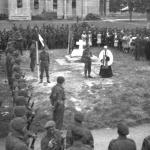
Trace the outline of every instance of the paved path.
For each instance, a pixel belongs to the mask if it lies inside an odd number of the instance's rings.
[[[119,135],[117,135],[117,130],[115,129],[108,129],[110,128],[106,129],[94,130],[92,132],[94,137],[95,145],[95,149],[93,150],[107,150],[108,145],[111,139],[115,138]],[[129,137],[135,140],[135,141],[137,145],[137,150],[140,150],[141,148],[142,142],[144,138],[145,137],[149,135],[150,135],[150,124],[146,124],[142,125],[135,127],[130,128],[130,133]],[[36,142],[36,145],[35,150],[40,150],[40,143],[41,135],[40,135]],[[0,139],[0,150],[5,150],[4,146],[5,144],[4,139]]]

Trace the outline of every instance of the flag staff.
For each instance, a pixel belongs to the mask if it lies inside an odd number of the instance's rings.
[[[40,70],[39,65],[39,54],[38,50],[39,52],[38,47],[38,41],[36,41],[36,56],[37,68],[37,75],[38,77],[37,78],[39,83],[39,75],[40,77],[39,68]]]

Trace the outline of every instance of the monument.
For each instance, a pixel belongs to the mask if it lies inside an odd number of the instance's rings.
[[[9,16],[9,20],[31,20],[31,11],[30,4],[30,0],[9,0],[8,3]]]
[[[77,43],[76,41],[76,45],[80,46],[79,47],[78,49],[73,49],[72,53],[70,55],[66,55],[65,57],[68,62],[81,62],[81,59],[83,54],[85,43],[84,41],[80,39]],[[98,61],[98,58],[97,57],[93,55],[91,59],[93,60],[91,61],[95,61],[93,62]]]

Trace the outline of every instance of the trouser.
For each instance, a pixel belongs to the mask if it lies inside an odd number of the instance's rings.
[[[49,79],[49,64],[45,63],[42,63],[41,61],[40,69],[41,71],[40,78],[42,81],[44,72],[45,71],[47,79]]]
[[[57,129],[61,130],[63,125],[64,111],[64,104],[57,104],[55,107],[54,111],[53,112],[53,120],[55,121],[56,125],[56,129]]]
[[[91,62],[87,62],[89,63],[85,63],[84,70],[84,75],[87,76],[87,72],[89,77],[91,73]]]
[[[36,59],[35,58],[31,58],[30,67],[32,72],[34,72],[35,65]]]

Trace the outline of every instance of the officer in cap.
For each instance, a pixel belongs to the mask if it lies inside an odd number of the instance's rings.
[[[127,136],[129,133],[129,129],[127,125],[123,123],[119,123],[117,128],[119,129],[117,130],[118,132],[119,137],[118,138],[111,141],[109,145],[108,150],[136,150],[136,145],[134,141],[134,140],[127,138]]]
[[[75,132],[73,135],[73,132],[78,131],[80,131],[78,130],[82,131],[82,144],[87,145],[91,148],[93,149],[94,147],[94,141],[91,131],[82,125],[82,123],[84,119],[84,117],[82,113],[80,112],[76,112],[74,116],[74,124],[69,127],[67,131],[66,138],[66,145],[68,149],[69,147],[73,146],[75,136],[74,138],[74,136]]]
[[[55,128],[56,126],[55,122],[51,120],[52,121],[48,121],[45,125],[44,128],[46,129],[46,133],[44,137],[42,138],[41,143],[41,150],[60,150],[61,146],[61,143],[62,139],[60,131]]]
[[[10,123],[10,131],[6,139],[5,148],[7,150],[29,150],[28,147],[28,146],[24,137],[25,136],[25,132],[26,122],[23,118],[19,117],[17,117],[13,119]]]

